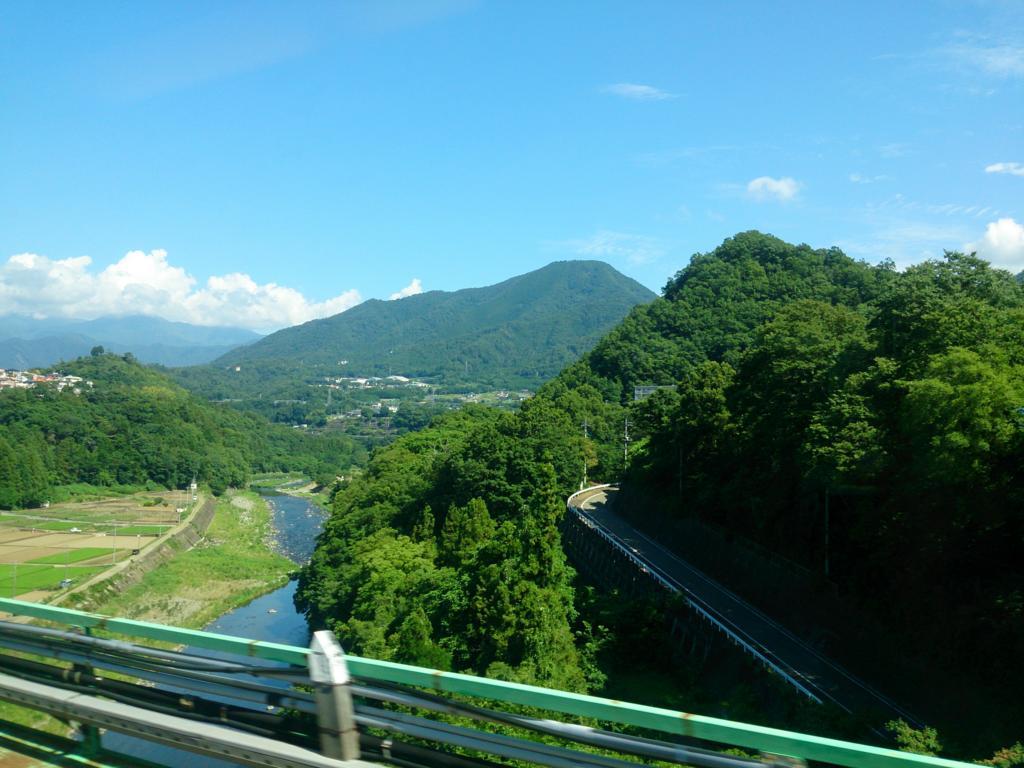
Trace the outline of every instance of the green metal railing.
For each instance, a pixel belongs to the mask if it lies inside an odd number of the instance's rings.
[[[344,657],[351,675],[364,681],[393,683],[511,704],[522,705],[558,713],[636,727],[772,754],[855,768],[967,768],[973,764],[844,741],[598,697],[352,656]],[[100,629],[118,634],[306,666],[309,649],[106,616],[10,599],[0,599],[0,611],[72,626]]]

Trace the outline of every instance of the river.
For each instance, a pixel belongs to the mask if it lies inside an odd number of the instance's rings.
[[[291,581],[286,585],[247,604],[224,614],[204,628],[209,631],[265,641],[301,646],[308,646],[310,634],[304,616],[295,609],[293,598],[298,583]],[[312,555],[317,537],[323,526],[325,515],[323,510],[306,499],[260,490],[271,508],[273,533],[271,544],[274,549],[298,564],[305,564]],[[110,731],[103,735],[103,744],[107,749],[172,767],[186,765],[190,768],[234,768],[237,764],[193,754]],[[205,651],[206,656],[216,655]]]

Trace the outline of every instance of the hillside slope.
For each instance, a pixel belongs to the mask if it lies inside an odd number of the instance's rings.
[[[1024,572],[1019,555],[1024,519],[1024,292],[1018,279],[974,256],[953,252],[898,272],[890,262],[871,267],[834,249],[814,250],[751,231],[732,237],[712,252],[698,255],[668,283],[663,297],[634,311],[584,358],[537,393],[569,409],[575,424],[587,419],[599,463],[590,476],[622,480],[624,501],[642,529],[687,548],[688,533],[710,526],[728,540],[745,538],[830,582],[843,598],[825,610],[759,584],[771,582],[763,571],[742,580],[721,555],[700,564],[741,593],[755,594],[772,616],[830,637],[829,653],[909,697],[903,703],[958,740],[957,749],[986,750],[1020,737],[1022,676],[1016,660],[1024,647]],[[950,695],[938,682],[955,679],[949,690],[982,691],[969,704]],[[623,471],[623,421],[631,422],[628,467]],[[634,386],[666,385],[645,399],[634,400]],[[967,727],[964,710],[974,709]]]
[[[291,362],[297,369],[321,368],[361,375],[400,374],[433,379],[445,384],[468,381],[509,388],[543,382],[586,351],[634,306],[652,300],[654,293],[600,261],[558,262],[492,286],[448,292],[434,291],[394,301],[371,300],[338,315],[279,331],[247,347],[229,352],[214,363],[221,367]]]
[[[666,285],[664,296],[634,309],[586,355],[540,389],[522,410],[501,420],[497,433],[462,414],[377,452],[368,472],[336,498],[334,515],[302,580],[300,598],[314,620],[359,634],[359,643],[420,664],[446,650],[457,668],[486,669],[496,658],[479,652],[492,629],[479,617],[450,610],[454,584],[472,583],[469,575],[448,581],[444,548],[470,544],[454,563],[469,563],[492,542],[495,518],[520,525],[513,490],[551,471],[562,494],[579,485],[584,465],[590,481],[622,481],[621,501],[638,525],[666,542],[685,542],[692,531],[716,530],[725,545],[702,554],[714,575],[789,627],[816,639],[825,650],[940,729],[951,755],[980,754],[1020,739],[1021,708],[1024,573],[1019,555],[1024,518],[1024,289],[1014,277],[969,254],[953,253],[897,272],[890,262],[871,267],[834,249],[815,249],[746,231],[694,259]],[[421,545],[413,573],[444,571],[383,594],[378,589],[395,559],[356,545],[371,535],[382,548]],[[499,657],[527,680],[536,672],[529,656],[518,652]],[[659,619],[619,623],[617,631],[660,633]],[[413,620],[403,596],[423,589],[425,610]],[[646,398],[633,397],[637,385],[664,385]],[[468,605],[506,605],[490,595]],[[776,571],[794,574],[789,581],[775,581]],[[488,509],[470,512],[477,496]],[[586,633],[576,649],[585,661]],[[631,437],[624,452],[624,421]],[[786,589],[803,579],[804,591]]]
[[[218,493],[228,486],[243,486],[252,471],[296,470],[328,480],[366,455],[355,442],[345,437],[312,436],[267,422],[256,414],[239,413],[192,396],[161,373],[116,356],[103,354],[71,361],[62,366],[65,372],[82,377],[76,388],[41,383],[29,389],[0,390],[0,508],[31,507],[50,499],[54,487],[83,483],[100,487],[153,484],[180,489],[194,477]]]

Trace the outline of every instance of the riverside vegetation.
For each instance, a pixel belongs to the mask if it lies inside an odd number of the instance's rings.
[[[251,491],[233,491],[218,500],[214,516],[203,540],[191,549],[181,552],[157,568],[145,574],[141,581],[123,590],[112,592],[103,582],[75,595],[66,607],[188,628],[202,628],[222,614],[285,584],[296,565],[269,547],[271,532],[271,513],[265,500]]]
[[[157,568],[146,573],[140,581],[120,590],[111,589],[108,583],[101,582],[73,595],[63,607],[195,629],[202,628],[221,615],[287,583],[297,565],[270,548],[271,513],[265,500],[252,491],[233,491],[218,500],[213,518],[204,538],[196,547],[180,552]],[[0,720],[24,725],[58,735],[66,735],[68,728],[66,723],[27,708],[0,702]]]
[[[302,570],[296,599],[316,626],[332,626],[354,652],[382,659],[395,659],[442,669],[454,668],[573,690],[586,690],[601,678],[588,651],[573,601],[572,572],[567,565],[556,526],[567,490],[577,473],[582,440],[567,417],[544,400],[532,400],[515,415],[475,406],[441,418],[430,428],[409,435],[375,453],[363,474],[335,496],[333,511],[310,563]]]
[[[350,438],[310,436],[194,397],[159,372],[142,367],[131,357],[99,353],[61,366],[93,382],[93,388],[77,393],[44,388],[0,392],[0,508],[32,508],[51,500],[100,499],[143,491],[185,487],[193,478],[222,495],[231,486],[244,486],[253,472],[296,471],[330,478],[365,459],[365,450]],[[122,593],[112,594],[100,583],[66,604],[76,608],[200,628],[225,611],[283,585],[296,565],[268,549],[269,509],[255,493],[236,494],[220,500],[205,540],[196,548],[183,552]],[[64,733],[66,725],[12,705],[0,705],[0,719]]]

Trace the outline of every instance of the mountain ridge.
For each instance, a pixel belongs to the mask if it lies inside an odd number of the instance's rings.
[[[335,367],[360,375],[399,373],[406,375],[463,379],[467,377],[499,379],[549,378],[588,349],[610,327],[636,305],[653,299],[656,294],[601,261],[560,261],[490,286],[461,289],[453,292],[433,291],[392,301],[369,300],[342,313],[278,331],[254,343],[231,351],[212,364],[226,367],[268,362],[294,361],[306,366]],[[486,372],[497,367],[509,370],[495,378]],[[599,298],[601,305],[588,304]]]
[[[38,319],[19,315],[0,316],[0,367],[20,369],[50,366],[64,360],[71,360],[87,354],[97,345],[117,354],[130,353],[143,362],[174,366],[203,364],[210,361],[239,345],[259,340],[260,334],[243,329],[224,326],[201,326],[144,315],[109,316],[88,320],[53,318]]]

